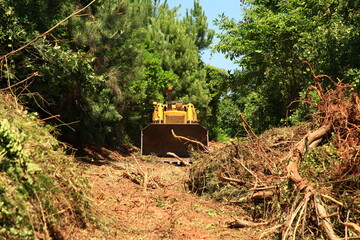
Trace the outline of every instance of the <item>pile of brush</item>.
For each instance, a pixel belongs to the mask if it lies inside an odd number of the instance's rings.
[[[314,85],[307,89],[315,92],[317,96],[316,100],[308,98],[302,101],[312,105],[317,110],[312,113],[313,122],[296,126],[269,130],[260,136],[254,134],[244,118],[240,115],[244,127],[249,136],[230,143],[219,148],[212,149],[209,153],[194,153],[190,176],[190,189],[199,194],[205,194],[219,200],[241,205],[249,214],[248,219],[237,219],[229,224],[233,227],[256,227],[260,225],[269,225],[268,229],[263,232],[261,238],[279,236],[283,239],[314,239],[324,237],[328,239],[351,239],[360,238],[360,173],[360,101],[358,95],[352,91],[352,86],[339,80],[335,82],[330,78],[324,75],[314,77]],[[334,87],[328,90],[324,89],[321,80],[325,78],[331,80]]]

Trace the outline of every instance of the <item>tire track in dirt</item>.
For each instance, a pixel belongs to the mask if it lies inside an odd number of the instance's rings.
[[[160,163],[158,159],[149,158],[144,161],[134,157],[126,158],[116,155],[112,157],[112,162],[105,160],[101,166],[93,164],[86,164],[89,180],[92,184],[91,192],[94,199],[94,210],[99,217],[100,227],[91,227],[84,229],[74,229],[73,239],[145,239],[149,240],[166,239],[201,239],[205,240],[258,239],[259,233],[255,229],[231,229],[227,227],[227,222],[232,221],[232,216],[241,217],[241,209],[197,196],[189,192],[185,184],[188,177],[188,167],[182,167]],[[144,180],[147,184],[145,188]]]

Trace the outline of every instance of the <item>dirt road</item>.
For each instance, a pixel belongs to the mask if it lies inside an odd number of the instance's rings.
[[[186,185],[189,168],[162,163],[156,158],[148,158],[142,159],[135,157],[129,157],[125,158],[115,154],[109,156],[111,160],[100,161],[95,164],[86,164],[87,171],[92,187],[92,193],[94,200],[94,208],[99,216],[98,222],[102,222],[102,226],[82,229],[75,229],[67,238],[72,239],[128,239],[145,240],[170,239],[174,240],[181,239],[227,240],[234,239],[257,239],[259,234],[254,230],[238,229],[231,229],[227,227],[227,222],[232,221],[234,216],[239,218],[243,217],[241,209],[234,206],[227,205],[195,195],[189,192]]]

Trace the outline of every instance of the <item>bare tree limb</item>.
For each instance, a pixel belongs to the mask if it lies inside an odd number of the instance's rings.
[[[207,151],[208,151],[208,147],[206,146],[202,143],[198,141],[194,140],[181,136],[176,135],[173,130],[172,128],[171,131],[174,138],[180,139],[190,142],[195,143],[199,145],[204,149]]]
[[[323,194],[321,194],[322,197],[327,199],[343,207],[344,207],[344,204],[327,195]]]
[[[0,57],[0,61],[2,61],[6,58],[28,47],[37,41],[41,38],[47,35],[51,32],[69,19],[78,14],[84,11],[95,2],[98,0],[92,0],[88,5],[81,9],[73,13],[64,19],[48,30],[23,46],[7,54]]]
[[[10,89],[23,83],[27,81],[36,76],[38,76],[38,72],[35,72],[33,73],[29,76],[23,80],[21,80],[21,81],[14,84],[8,87],[1,89],[0,90],[2,91]]]
[[[328,215],[325,208],[320,203],[320,202],[316,197],[316,195],[314,195],[314,199],[315,207],[317,214],[320,218],[319,219],[320,222],[322,227],[330,240],[338,240],[339,238],[335,233],[331,224],[329,220],[326,218],[324,217]]]
[[[350,222],[344,222],[344,225],[351,228],[359,235],[360,235],[360,226],[354,223]]]
[[[167,152],[167,155],[173,156],[174,157],[186,166],[190,166],[190,164],[186,162],[181,158],[174,153],[172,152]]]

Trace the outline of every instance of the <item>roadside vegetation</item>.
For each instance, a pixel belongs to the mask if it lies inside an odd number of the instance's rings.
[[[72,227],[83,227],[95,221],[89,196],[89,185],[73,156],[65,154],[66,146],[58,142],[50,133],[55,130],[51,127],[44,124],[34,113],[30,113],[10,95],[1,93],[0,102],[0,204],[0,220],[1,224],[0,231],[1,239],[62,239],[67,236],[63,235]]]
[[[304,104],[310,104],[314,107],[311,113],[312,121],[299,123],[291,127],[275,128],[269,129],[259,136],[255,134],[245,119],[241,116],[243,127],[249,135],[245,138],[240,138],[208,153],[196,153],[190,171],[190,189],[197,194],[207,196],[229,204],[238,205],[248,213],[244,217],[230,222],[228,226],[241,228],[245,227],[256,228],[260,226],[267,226],[259,238],[270,239],[278,238],[285,239],[351,239],[359,237],[360,231],[358,223],[360,219],[360,160],[359,156],[360,146],[360,100],[357,94],[352,91],[352,86],[339,81],[333,83],[333,89],[324,90],[322,82],[332,80],[327,76],[314,76],[314,85],[308,88],[309,93],[314,90],[316,98],[303,99]]]
[[[183,179],[194,193],[214,199],[222,204],[240,205],[247,218],[231,221],[230,227],[264,227],[263,238],[300,239],[353,239],[359,236],[360,175],[360,101],[358,97],[360,82],[360,6],[357,1],[335,0],[298,0],[276,1],[250,0],[240,1],[243,9],[241,22],[229,19],[224,12],[215,22],[221,32],[217,33],[209,29],[206,14],[197,0],[184,16],[179,16],[179,8],[170,9],[166,1],[156,0],[76,0],[33,1],[21,0],[0,0],[0,237],[7,239],[67,239],[70,231],[104,223],[96,219],[105,212],[93,211],[92,202],[103,203],[101,188],[96,196],[92,195],[85,164],[96,164],[99,156],[94,149],[133,149],[122,162],[135,161],[136,171],[128,167],[121,170],[121,181],[137,179],[137,184],[142,186],[146,198],[149,178],[138,162],[143,160],[133,152],[140,143],[140,130],[150,122],[154,102],[164,102],[167,87],[173,87],[175,100],[194,104],[203,125],[207,127],[216,147],[208,153],[193,152],[188,174],[190,179]],[[230,72],[207,65],[201,59],[202,51],[208,48],[223,53],[240,67]],[[162,196],[153,196],[162,209],[167,204]],[[77,159],[73,156],[77,149],[88,155]],[[173,235],[166,231],[166,237],[176,236],[181,239],[181,231]],[[212,46],[214,35],[221,40]],[[99,157],[111,162],[111,157]],[[158,183],[153,179],[152,185],[159,187]]]

